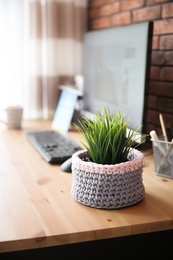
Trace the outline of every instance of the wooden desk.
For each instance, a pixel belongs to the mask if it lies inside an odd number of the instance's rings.
[[[23,130],[17,130],[7,129],[4,125],[0,125],[0,253],[22,250],[74,244],[87,241],[92,241],[112,238],[125,237],[138,234],[145,234],[157,231],[173,230],[173,180],[160,177],[155,175],[152,155],[152,151],[145,151],[145,164],[143,174],[144,183],[146,191],[146,195],[145,199],[133,206],[116,210],[105,210],[88,207],[75,201],[71,194],[72,175],[61,171],[59,166],[50,165],[42,159],[26,138],[25,131],[39,129],[50,129],[50,122],[39,121],[35,122],[23,122]],[[78,133],[74,132],[69,132],[69,136],[79,143],[81,139]]]

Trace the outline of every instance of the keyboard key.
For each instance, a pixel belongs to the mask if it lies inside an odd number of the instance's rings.
[[[69,158],[77,151],[82,149],[79,145],[72,141],[71,139],[56,131],[34,131],[32,132],[27,132],[26,135],[27,138],[33,146],[40,154],[46,161],[52,164],[58,164],[62,163]]]

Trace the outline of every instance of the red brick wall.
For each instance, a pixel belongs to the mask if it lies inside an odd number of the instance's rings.
[[[149,91],[147,95],[148,103],[146,114],[146,126],[148,134],[154,128],[158,134],[161,134],[161,129],[159,121],[159,113],[162,113],[165,121],[166,127],[171,128],[173,133],[173,1],[171,0],[88,0],[88,26],[89,30],[94,30],[136,23],[149,20],[154,21],[152,49],[152,56],[150,72],[150,76]]]

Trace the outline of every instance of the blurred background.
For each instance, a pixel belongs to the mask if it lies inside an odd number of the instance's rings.
[[[166,127],[173,130],[173,1],[171,0],[88,0],[88,24],[89,30],[99,30],[105,28],[115,27],[148,21],[153,21],[154,25],[152,41],[152,53],[150,70],[149,87],[146,94],[147,107],[146,112],[146,128],[148,133],[154,129],[159,133],[161,133],[159,118],[159,112],[164,116]]]
[[[147,101],[146,120],[147,133],[154,129],[158,132],[160,132],[159,113],[163,114],[167,128],[173,129],[173,0],[167,0],[78,0],[0,0],[0,73],[0,107],[11,104],[22,104],[24,107],[24,114],[25,118],[44,118],[51,117],[54,112],[57,105],[58,97],[57,89],[60,84],[72,84],[74,79],[74,74],[81,74],[82,70],[82,43],[83,33],[87,30],[96,30],[142,22],[150,20],[154,22],[154,27],[152,41],[152,54],[150,70],[149,87],[146,96]]]
[[[0,38],[1,36],[0,46],[0,108],[17,105],[24,106],[24,119],[52,118],[56,109],[58,98],[58,86],[62,84],[73,84],[74,74],[81,74],[82,70],[82,46],[83,34],[86,30],[87,25],[86,18],[86,10],[87,0],[5,0],[0,0]]]

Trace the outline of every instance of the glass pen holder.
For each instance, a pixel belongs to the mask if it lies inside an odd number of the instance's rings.
[[[173,142],[167,142],[161,139],[157,140],[155,140],[151,139],[152,143],[154,160],[154,164],[156,175],[157,175],[165,177],[173,178]]]

